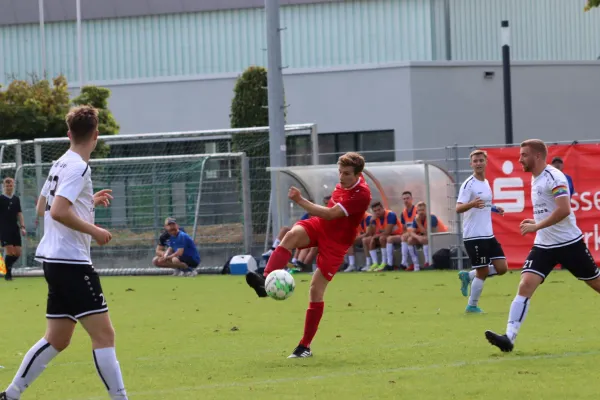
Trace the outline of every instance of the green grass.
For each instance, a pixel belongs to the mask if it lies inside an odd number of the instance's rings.
[[[156,277],[103,277],[103,285],[117,333],[117,350],[130,399],[420,399],[484,399],[531,398],[542,399],[596,399],[595,367],[600,359],[598,296],[566,272],[554,272],[533,299],[528,318],[521,331],[515,352],[506,355],[488,345],[482,333],[488,328],[504,332],[508,309],[517,289],[518,272],[487,281],[480,305],[487,313],[483,315],[464,315],[466,299],[461,296],[455,272],[339,274],[330,285],[323,320],[313,344],[313,359],[287,360],[302,333],[310,276],[296,275],[297,292],[284,302],[256,298],[240,276],[199,276],[195,278]],[[0,390],[10,382],[25,352],[42,336],[45,326],[45,282],[40,278],[22,278],[10,283],[0,282],[2,342],[0,356]],[[94,368],[87,334],[78,326],[71,347],[57,357],[22,399],[67,400],[108,399]]]

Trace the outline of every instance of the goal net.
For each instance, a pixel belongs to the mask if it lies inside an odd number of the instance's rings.
[[[113,200],[108,208],[96,207],[95,223],[111,231],[112,239],[107,246],[99,246],[92,242],[92,260],[96,269],[105,274],[164,274],[172,271],[152,268],[152,260],[166,217],[174,217],[182,229],[195,239],[204,265],[222,265],[224,257],[250,250],[252,237],[250,208],[246,206],[249,194],[248,167],[246,156],[242,153],[225,153],[166,156],[134,157],[90,160],[94,190],[112,189]],[[17,182],[23,187],[21,197],[23,212],[29,234],[24,243],[23,259],[26,266],[35,267],[34,255],[38,244],[43,234],[43,218],[37,218],[35,212],[37,198],[52,163],[24,164],[18,174],[22,180]],[[31,272],[25,270],[16,270],[16,274]]]

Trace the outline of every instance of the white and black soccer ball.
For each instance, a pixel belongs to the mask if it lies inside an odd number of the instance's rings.
[[[269,297],[270,297],[276,300],[284,300],[291,296],[294,292],[295,287],[295,283],[294,279],[290,273],[284,270],[275,270],[269,274],[266,278],[265,283],[265,289]]]

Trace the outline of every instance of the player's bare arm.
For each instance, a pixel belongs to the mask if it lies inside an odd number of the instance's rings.
[[[456,212],[460,214],[465,212],[473,208],[477,208],[481,209],[485,207],[485,202],[478,197],[476,197],[473,201],[466,203],[462,203],[458,202],[456,206]]]
[[[288,198],[296,203],[301,207],[307,211],[310,215],[322,218],[326,220],[331,220],[341,218],[347,216],[343,208],[339,206],[339,204],[331,208],[326,207],[315,204],[302,197],[300,191],[294,187],[290,187],[288,194]]]
[[[40,195],[37,202],[36,207],[36,215],[40,217],[44,217],[46,207],[47,203],[47,200],[45,196]]]
[[[90,235],[99,245],[107,244],[112,238],[111,234],[106,230],[98,227],[79,218],[73,211],[71,207],[72,205],[69,200],[59,195],[55,198],[50,211],[52,219],[76,231]]]
[[[168,254],[170,255],[166,258],[168,259],[172,259],[176,257],[181,257],[183,255],[184,251],[184,249],[182,248],[180,248],[172,254]],[[171,250],[172,252],[172,249]]]
[[[18,213],[18,217],[20,228],[21,233],[24,237],[25,236],[27,232],[26,231],[24,217],[22,212],[20,212]]]
[[[545,219],[536,224],[534,220],[525,220],[521,222],[520,226],[521,234],[524,235],[535,232],[542,229],[549,227],[561,221],[565,218],[568,217],[571,211],[570,204],[570,200],[569,196],[561,196],[554,199],[557,206],[557,208]]]

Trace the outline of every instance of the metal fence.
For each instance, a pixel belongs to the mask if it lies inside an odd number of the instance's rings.
[[[267,171],[269,157],[247,157],[248,169],[242,169],[241,155],[231,156],[233,134],[240,132],[249,133],[241,143],[242,153],[251,154],[254,148],[267,146],[268,136],[253,134],[267,132],[266,128],[253,128],[248,130],[229,130],[137,135],[121,135],[102,139],[107,148],[99,147],[105,160],[93,160],[95,189],[100,189],[104,184],[115,190],[115,202],[109,210],[98,210],[97,219],[100,224],[118,232],[120,247],[95,249],[94,261],[100,266],[149,266],[149,261],[162,227],[162,221],[168,214],[177,217],[185,229],[195,234],[203,257],[203,265],[222,265],[230,256],[244,252],[259,255],[271,240],[273,233],[269,231],[271,200],[270,176]],[[0,141],[0,176],[16,176],[17,194],[21,195],[29,237],[24,242],[25,250],[21,266],[33,266],[33,250],[41,234],[34,209],[37,196],[47,174],[48,163],[60,156],[68,146],[68,138],[42,139],[28,142]],[[395,149],[385,150],[393,160],[429,163],[446,171],[451,180],[446,210],[427,210],[433,213],[442,213],[451,216],[447,222],[450,231],[441,242],[432,242],[432,247],[461,247],[461,217],[454,212],[458,188],[470,174],[469,153],[476,148],[504,147],[503,143],[490,145],[467,145],[405,150]],[[318,153],[315,124],[286,126],[288,137],[288,165],[308,165],[317,163],[321,159],[336,159],[340,154]],[[177,162],[177,157],[171,158],[168,166],[160,161],[167,157],[194,154],[206,154],[185,162]],[[243,170],[247,176],[249,194],[243,196]],[[381,158],[379,152],[363,152],[365,158]],[[399,183],[399,190],[411,190],[411,183]],[[571,144],[565,141],[548,144]],[[426,200],[416,196],[415,201]]]

